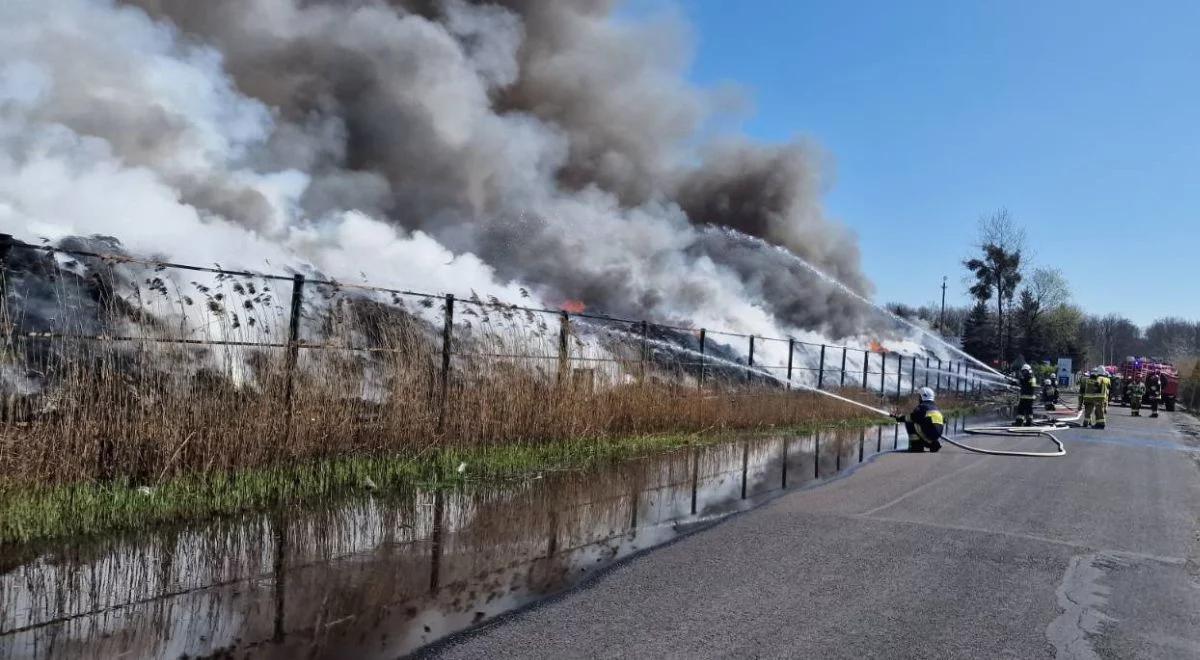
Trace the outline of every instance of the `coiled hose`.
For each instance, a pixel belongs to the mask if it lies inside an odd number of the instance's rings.
[[[972,435],[1009,436],[1046,436],[1058,447],[1054,452],[1038,452],[986,449],[969,445],[944,436],[940,439],[969,452],[1000,456],[1037,457],[1058,457],[1066,455],[1065,447],[1060,439],[1050,431],[1071,429],[1071,422],[1081,421],[1083,412],[1079,411],[1073,418],[1058,418],[1050,417],[1035,419],[1035,426],[991,427],[962,428],[962,433]]]

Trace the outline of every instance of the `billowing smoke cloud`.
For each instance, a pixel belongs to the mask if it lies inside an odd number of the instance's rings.
[[[690,43],[685,25],[669,18],[641,24],[614,18],[609,0],[508,0],[475,4],[459,0],[9,0],[0,7],[0,41],[7,55],[0,69],[0,226],[22,237],[102,233],[120,237],[130,250],[247,267],[307,262],[334,275],[444,291],[480,290],[507,297],[525,285],[551,304],[575,298],[603,311],[778,335],[805,329],[841,337],[862,331],[862,308],[776,251],[708,226],[724,226],[785,247],[862,292],[868,289],[853,236],[825,216],[820,203],[824,171],[820,152],[807,144],[759,145],[729,136],[707,146],[696,143],[721,103],[684,81]]]

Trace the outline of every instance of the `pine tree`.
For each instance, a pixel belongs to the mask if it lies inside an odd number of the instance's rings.
[[[972,309],[964,322],[962,341],[964,350],[969,354],[986,363],[993,363],[998,356],[997,337],[993,320],[989,313],[987,303],[980,299]]]
[[[1018,306],[1014,314],[1013,324],[1019,336],[1021,353],[1026,362],[1039,362],[1050,358],[1043,318],[1043,309],[1029,288],[1022,290]]]

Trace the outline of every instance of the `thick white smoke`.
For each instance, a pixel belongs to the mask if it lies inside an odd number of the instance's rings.
[[[526,287],[547,306],[578,298],[598,311],[770,336],[854,338],[880,333],[864,327],[865,309],[820,279],[708,225],[725,226],[786,247],[860,291],[867,290],[853,236],[822,214],[820,158],[805,145],[759,146],[734,138],[699,146],[696,135],[715,108],[707,93],[685,83],[686,30],[675,24],[632,25],[612,18],[612,2],[590,0],[489,2],[394,0],[6,0],[0,14],[0,229],[21,238],[114,235],[131,252],[186,262],[273,271],[313,267],[333,277],[436,292],[477,292],[516,301]]]

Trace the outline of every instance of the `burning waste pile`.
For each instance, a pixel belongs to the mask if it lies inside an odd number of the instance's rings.
[[[462,0],[11,0],[0,9],[0,232],[91,256],[14,247],[8,255],[0,470],[23,479],[50,482],[111,476],[152,480],[187,471],[252,467],[284,460],[426,449],[433,442],[529,442],[554,438],[801,422],[820,414],[806,398],[786,395],[778,368],[788,360],[788,341],[758,342],[752,374],[744,338],[698,338],[699,328],[866,348],[875,337],[905,355],[951,357],[951,348],[870,308],[854,236],[821,210],[822,153],[810,144],[761,145],[736,136],[703,139],[734,101],[727,91],[696,89],[683,80],[690,40],[685,26],[670,17],[639,24],[613,15],[615,3],[601,0],[467,2]],[[814,351],[798,351],[794,385],[815,385]],[[753,399],[710,395],[748,382],[761,386]],[[295,273],[307,278],[297,315],[290,312]],[[418,294],[457,293],[448,331],[446,299]],[[213,264],[213,270],[180,269],[158,263]],[[601,314],[560,320],[559,310]],[[401,286],[416,294],[351,284]],[[612,319],[653,319],[649,327]],[[856,352],[846,370],[863,368]]]

